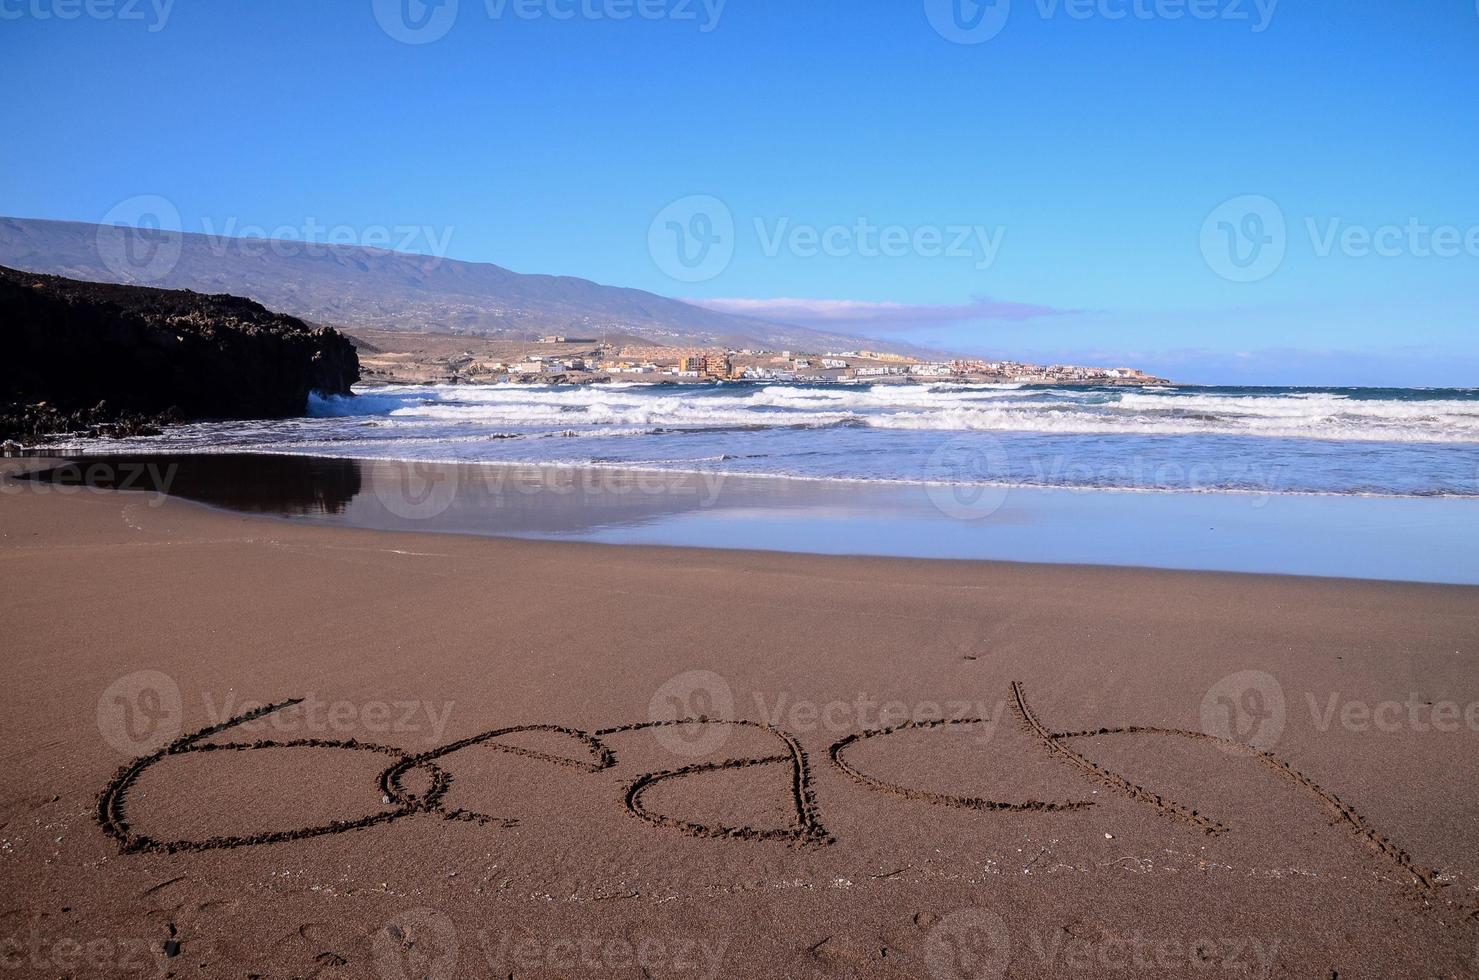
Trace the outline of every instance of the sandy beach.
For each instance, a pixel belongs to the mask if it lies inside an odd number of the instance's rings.
[[[408,976],[1473,976],[1479,932],[1479,802],[1474,794],[1479,590],[1464,587],[1066,566],[860,558],[505,540],[294,525],[144,495],[90,490],[66,494],[10,484],[0,502],[1,611],[10,643],[3,834],[5,966],[25,975]]]
[[[0,685],[0,977],[258,980],[1240,980],[1479,979],[1479,198],[1479,2],[1381,4],[1216,0],[925,0],[908,3],[733,3],[722,0],[367,0],[348,3],[0,0],[0,47],[18,84],[0,112]]]

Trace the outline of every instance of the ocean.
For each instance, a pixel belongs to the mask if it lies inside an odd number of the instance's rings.
[[[275,453],[340,458],[547,464],[889,483],[931,483],[1153,491],[1479,497],[1479,389],[1390,389],[1294,387],[1078,387],[1010,385],[818,383],[807,384],[747,383],[668,385],[616,383],[590,386],[458,385],[364,387],[356,397],[312,399],[310,418],[265,422],[222,422],[185,425],[156,438],[68,443],[63,449],[80,452]]]

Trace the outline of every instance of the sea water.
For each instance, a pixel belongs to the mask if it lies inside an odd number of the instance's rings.
[[[498,384],[361,387],[353,397],[312,398],[309,418],[264,422],[199,423],[175,428],[161,436],[117,441],[84,440],[61,448],[87,452],[261,452],[346,458],[550,464],[889,483],[938,483],[1157,491],[1479,497],[1479,389],[1405,389],[1282,387],[1132,387],[957,384],[775,383],[658,384],[614,383],[579,386]]]

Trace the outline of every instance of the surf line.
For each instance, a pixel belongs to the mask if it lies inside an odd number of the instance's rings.
[[[646,772],[628,781],[621,798],[627,814],[650,825],[701,838],[781,842],[800,847],[830,846],[838,841],[823,826],[807,753],[794,735],[772,724],[754,721],[697,717],[623,724],[591,732],[554,724],[526,724],[495,728],[415,755],[391,746],[351,739],[258,740],[238,743],[206,741],[214,736],[304,702],[296,697],[245,712],[182,737],[123,766],[98,795],[96,817],[104,833],[116,841],[124,854],[194,852],[264,845],[365,829],[419,814],[482,825],[512,827],[519,821],[447,805],[453,777],[438,761],[476,745],[590,774],[615,768],[618,756],[604,741],[613,736],[680,725],[728,724],[752,729],[776,740],[776,752]],[[133,827],[128,814],[128,794],[146,771],[173,758],[198,753],[271,751],[298,748],[378,753],[390,760],[376,780],[383,809],[357,817],[294,829],[163,841]],[[1078,731],[1056,731],[1039,719],[1020,682],[1012,682],[1010,703],[1025,732],[1053,757],[1083,776],[1170,819],[1218,836],[1232,828],[1193,809],[1163,797],[1096,763],[1075,748],[1074,743],[1104,737],[1135,735],[1178,738],[1211,743],[1248,757],[1320,803],[1340,826],[1421,892],[1435,897],[1444,887],[1434,871],[1415,862],[1407,850],[1379,832],[1353,807],[1272,753],[1202,732],[1150,726],[1105,727]],[[786,767],[791,818],[787,826],[767,828],[683,820],[651,809],[643,796],[657,784],[702,774],[764,766]],[[848,750],[859,743],[908,731],[928,731],[988,722],[985,717],[911,722],[853,733],[830,745],[827,758],[842,775],[874,791],[914,802],[986,812],[1051,812],[1084,810],[1097,804],[1093,801],[1001,801],[924,791],[874,777],[846,758]],[[563,756],[497,740],[526,731],[567,737],[583,750],[579,756]],[[405,785],[412,772],[426,780],[419,792]],[[1479,922],[1479,907],[1465,912],[1469,922]]]

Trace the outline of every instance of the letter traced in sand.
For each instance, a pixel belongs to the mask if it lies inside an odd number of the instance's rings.
[[[1335,816],[1335,822],[1391,864],[1422,892],[1435,893],[1439,888],[1435,872],[1414,862],[1408,852],[1389,838],[1376,832],[1361,814],[1339,797],[1270,752],[1203,732],[1147,726],[1130,726],[1069,732],[1051,732],[1037,718],[1028,705],[1023,687],[1019,682],[1012,682],[1013,702],[1028,732],[1041,740],[1050,751],[1082,772],[1131,798],[1150,805],[1163,814],[1198,826],[1213,834],[1226,833],[1229,828],[1186,807],[1163,798],[1090,761],[1064,744],[1069,741],[1119,735],[1147,735],[1175,737],[1208,742],[1255,760],[1282,778],[1315,798]],[[1469,912],[1471,919],[1479,910]]]
[[[804,751],[791,735],[769,725],[752,722],[711,722],[705,718],[639,723],[608,728],[594,735],[574,728],[543,724],[518,725],[491,730],[413,756],[395,748],[353,740],[305,739],[240,743],[210,743],[204,739],[301,703],[301,699],[291,699],[259,708],[182,737],[153,753],[123,766],[99,796],[97,815],[104,832],[118,841],[123,853],[169,853],[253,846],[341,833],[386,823],[423,812],[447,819],[512,827],[517,821],[446,806],[445,800],[453,776],[435,762],[457,751],[476,745],[590,773],[613,768],[617,755],[598,737],[670,725],[687,724],[734,724],[759,729],[778,739],[785,751],[762,757],[744,758],[641,774],[627,786],[623,799],[628,813],[646,822],[701,837],[788,841],[800,845],[826,845],[833,840],[819,822]],[[144,772],[172,757],[195,753],[260,751],[305,748],[377,752],[394,759],[379,775],[377,788],[386,809],[357,818],[297,829],[164,842],[132,828],[127,813],[127,794]],[[650,811],[642,803],[642,794],[656,783],[711,771],[781,764],[790,768],[789,792],[797,819],[787,828],[730,827],[685,821]],[[501,736],[530,731],[562,734],[583,744],[590,754],[588,759],[569,758],[495,741]],[[403,785],[406,775],[420,769],[429,776],[430,786],[420,795]]]
[[[835,766],[850,778],[877,791],[907,799],[966,809],[989,811],[1034,811],[1049,812],[1082,809],[1095,805],[1092,801],[1047,802],[1043,801],[1005,802],[935,793],[886,782],[863,772],[844,758],[844,752],[850,746],[868,739],[885,737],[901,731],[937,729],[952,725],[983,724],[987,719],[975,718],[913,721],[886,728],[867,730],[849,735],[831,746],[829,754]]]
[[[414,755],[397,748],[354,740],[307,739],[210,744],[205,739],[301,703],[293,698],[253,710],[185,736],[122,767],[99,795],[97,815],[104,832],[119,842],[122,853],[169,853],[263,845],[364,829],[418,814],[495,826],[515,826],[517,821],[446,806],[445,800],[453,778],[437,761],[476,745],[592,774],[614,768],[618,759],[602,738],[672,725],[727,724],[759,730],[780,742],[774,753],[642,773],[627,783],[621,801],[629,814],[649,824],[701,838],[783,841],[796,846],[824,846],[836,843],[821,822],[806,753],[794,736],[776,726],[752,721],[712,721],[705,717],[624,724],[592,732],[544,723],[497,728]],[[356,818],[289,830],[191,840],[161,841],[132,827],[127,814],[128,792],[145,771],[173,757],[195,753],[270,751],[306,748],[378,753],[390,758],[375,787],[385,808]],[[1436,897],[1442,888],[1434,872],[1414,862],[1406,850],[1377,832],[1354,808],[1271,753],[1198,731],[1136,726],[1058,732],[1043,723],[1028,702],[1022,684],[1011,683],[1012,704],[1026,732],[1055,758],[1084,776],[1167,817],[1217,835],[1230,832],[1229,826],[1140,786],[1092,761],[1069,744],[1118,735],[1147,735],[1204,741],[1246,756],[1314,798],[1335,817],[1334,824],[1345,829],[1425,894]],[[789,769],[788,793],[795,817],[789,826],[766,828],[693,822],[656,812],[644,804],[644,794],[660,783],[718,771],[782,765]],[[838,771],[868,788],[907,800],[985,812],[1048,812],[1080,810],[1095,805],[1089,801],[999,801],[937,793],[891,783],[865,773],[845,757],[848,749],[859,742],[908,730],[927,731],[984,722],[981,718],[913,722],[851,734],[830,746],[829,757]],[[584,746],[586,758],[570,758],[496,740],[521,731],[561,734]],[[404,779],[415,770],[424,772],[430,784],[419,794],[405,787]],[[1479,910],[1462,903],[1469,922],[1479,921]]]
[[[753,728],[774,736],[784,744],[787,752],[759,758],[732,759],[717,763],[695,764],[675,769],[644,774],[630,784],[625,795],[625,805],[629,812],[655,825],[674,828],[694,836],[785,840],[801,845],[825,845],[835,842],[821,825],[810,780],[806,754],[793,736],[771,725],[750,721],[723,722]],[[642,794],[661,781],[728,769],[739,769],[762,765],[789,765],[791,775],[790,790],[797,821],[792,827],[766,830],[744,827],[712,826],[689,822],[650,812],[642,804]],[[597,734],[604,735],[691,723],[691,720],[644,722],[604,729]],[[701,717],[696,721],[710,723],[707,718]]]
[[[318,826],[285,831],[268,831],[248,835],[220,836],[197,840],[161,841],[134,831],[128,822],[126,805],[128,791],[145,771],[169,757],[193,753],[311,748],[377,752],[400,760],[381,776],[381,789],[391,796],[386,777],[397,766],[414,760],[396,748],[348,740],[302,739],[281,741],[259,740],[249,743],[206,743],[204,739],[298,704],[303,699],[292,699],[258,708],[180,738],[166,746],[123,767],[99,796],[97,816],[105,832],[119,841],[123,853],[196,851],[249,846],[334,834],[388,822],[420,811],[437,811],[450,778],[434,765],[426,764],[432,783],[425,795],[418,798],[406,793],[396,796],[394,808],[346,821],[334,821]]]

